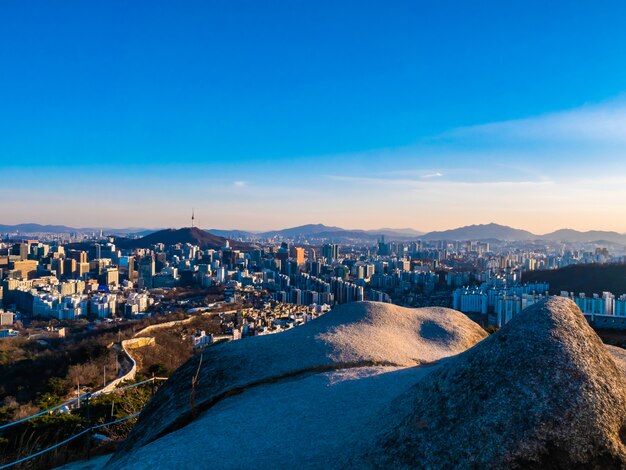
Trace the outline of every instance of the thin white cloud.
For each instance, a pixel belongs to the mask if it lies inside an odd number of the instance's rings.
[[[334,181],[340,181],[357,185],[375,186],[385,186],[403,188],[411,187],[417,189],[424,189],[443,188],[447,189],[458,188],[468,188],[478,186],[484,187],[493,186],[501,186],[505,185],[516,186],[543,185],[551,183],[550,179],[544,178],[537,180],[522,180],[518,181],[510,180],[474,181],[445,180],[435,179],[418,180],[403,178],[396,178],[390,177],[386,178],[365,176],[335,175],[325,175],[330,179]]]
[[[444,133],[438,137],[453,140],[458,139],[482,137],[499,141],[504,140],[518,141],[522,140],[539,141],[569,141],[573,143],[583,141],[626,144],[626,100],[621,98],[613,101],[597,105],[589,105],[569,110],[546,114],[529,118],[490,123],[459,128]]]
[[[113,179],[114,196],[98,206],[97,218],[81,206],[78,194],[87,189],[87,183],[80,183],[68,194],[55,192],[49,172],[72,179],[80,171],[72,169],[51,169],[40,175],[30,175],[27,168],[5,169],[0,174],[11,175],[0,190],[0,200],[11,201],[0,209],[0,215],[8,220],[34,220],[45,223],[54,223],[49,218],[60,207],[65,207],[68,215],[62,222],[71,225],[96,225],[107,219],[109,225],[137,225],[136,214],[153,203],[164,209],[142,219],[141,226],[187,225],[187,215],[179,215],[181,205],[198,200],[230,209],[216,214],[215,226],[242,226],[257,229],[320,221],[333,225],[368,226],[414,226],[426,231],[493,220],[542,233],[568,225],[583,229],[601,228],[625,231],[626,209],[623,203],[626,199],[626,153],[626,100],[517,120],[490,123],[457,129],[404,147],[379,149],[358,153],[320,156],[320,160],[333,164],[317,164],[305,171],[296,167],[258,177],[259,173],[242,174],[234,169],[226,180],[207,177],[206,166],[199,165],[191,176],[195,184],[189,184],[188,178],[171,178],[176,168],[144,177],[140,186],[126,184],[135,174],[133,169],[126,177]],[[128,187],[132,187],[137,210],[127,211]],[[176,196],[159,190],[163,182],[177,185]],[[250,182],[231,178],[248,179],[254,175],[255,198],[249,198]],[[22,176],[31,180],[38,190],[24,189]],[[113,174],[114,168],[101,168],[105,175]],[[333,175],[324,175],[324,168],[333,168]],[[368,207],[358,212],[354,207]]]

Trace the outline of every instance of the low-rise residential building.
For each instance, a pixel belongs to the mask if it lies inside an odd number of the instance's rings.
[[[192,344],[194,348],[199,349],[207,346],[213,343],[213,334],[206,335],[205,330],[197,330],[196,333],[192,334],[191,339],[192,337]]]
[[[1,309],[0,310],[0,326],[9,326],[14,324],[15,318],[15,314],[12,312],[5,311]]]
[[[90,301],[89,307],[90,313],[95,315],[101,318],[109,318],[115,316],[116,312],[117,302],[117,298],[114,294],[102,293],[98,293],[93,296]]]

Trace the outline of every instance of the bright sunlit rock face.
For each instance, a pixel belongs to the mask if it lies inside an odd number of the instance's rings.
[[[158,437],[164,418],[160,410],[179,415],[184,409],[175,408],[176,394],[182,394],[196,360],[179,370],[146,410],[130,439],[109,464],[110,468],[149,468],[155,465],[180,468],[209,462],[217,468],[332,468],[353,466],[382,468],[501,467],[521,468],[546,466],[608,468],[626,465],[626,451],[622,438],[626,414],[626,384],[623,373],[623,355],[609,353],[572,301],[555,297],[527,309],[498,332],[468,350],[464,350],[486,335],[454,311],[434,309],[409,310],[377,304],[350,304],[299,330],[302,338],[311,337],[309,345],[296,349],[290,348],[290,334],[276,335],[271,342],[277,357],[264,366],[265,375],[275,378],[253,386],[253,380],[236,395],[225,397],[223,391],[232,385],[214,366],[203,374],[204,388],[220,389],[223,394],[186,426]],[[281,379],[276,376],[288,356],[292,371],[307,364],[334,364],[338,370],[313,371]],[[413,349],[392,350],[397,337],[387,335],[386,328],[393,323],[399,331],[414,331]],[[431,364],[412,367],[405,358],[420,351],[443,358],[455,350],[460,354]],[[252,356],[239,358],[249,367],[256,359],[267,360],[263,347],[257,356],[241,342],[237,354]],[[360,348],[368,341],[391,346],[384,366],[381,348],[370,353]],[[206,361],[235,347],[235,342],[207,352]],[[362,359],[371,365],[351,367]],[[422,362],[416,355],[414,364]]]
[[[304,326],[276,335],[251,338],[210,348],[205,351],[199,375],[199,384],[195,392],[196,407],[200,410],[208,409],[208,413],[231,400],[228,396],[236,394],[245,401],[255,387],[282,387],[284,382],[312,381],[313,389],[318,388],[320,393],[310,393],[307,401],[311,406],[324,396],[331,402],[335,393],[324,384],[336,384],[341,389],[352,386],[340,384],[362,377],[377,376],[385,372],[427,364],[460,353],[486,337],[485,331],[461,313],[445,308],[408,309],[388,304],[369,302],[358,302],[343,305]],[[133,451],[190,422],[194,414],[190,406],[191,378],[198,369],[199,355],[178,370],[146,408],[132,433],[123,445],[117,456],[121,465],[129,462]],[[396,395],[402,387],[390,385],[382,396],[373,384],[373,390],[360,393],[365,402],[360,405],[350,400],[345,405],[355,409],[369,409],[368,400],[375,400],[377,406]],[[324,407],[313,413],[320,417],[333,421],[341,417],[341,410]],[[247,410],[273,414],[267,406],[256,407],[254,400],[241,405]],[[420,376],[431,367],[414,370]],[[224,432],[211,425],[217,434],[223,436]],[[411,383],[403,374],[404,387]],[[290,416],[290,414],[276,412],[277,416]],[[289,406],[290,400],[284,400],[284,406]]]

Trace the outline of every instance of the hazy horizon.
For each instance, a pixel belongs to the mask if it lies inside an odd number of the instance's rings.
[[[540,236],[546,235],[559,230],[573,230],[581,232],[594,231],[600,231],[615,232],[626,235],[626,232],[621,232],[617,230],[612,230],[600,228],[595,228],[584,230],[568,226],[559,227],[553,230],[542,232],[529,229],[525,227],[502,224],[495,222],[474,223],[462,225],[443,227],[431,230],[424,230],[417,228],[408,226],[400,227],[386,227],[378,226],[369,228],[367,227],[357,227],[334,225],[316,222],[308,222],[301,224],[262,229],[235,227],[227,227],[211,226],[195,223],[194,226],[203,230],[216,230],[233,231],[237,230],[246,231],[252,233],[260,233],[284,230],[309,225],[322,225],[330,227],[336,227],[345,230],[364,230],[368,231],[383,230],[412,230],[426,234],[432,232],[445,231],[477,225],[486,225],[493,224],[508,227],[512,229],[524,230]],[[143,226],[139,225],[131,226],[97,225],[99,226],[81,225],[74,225],[62,223],[46,224],[32,221],[26,222],[10,223],[6,223],[0,220],[0,225],[8,225],[13,226],[29,224],[48,225],[66,226],[70,228],[81,229],[87,228],[113,230],[149,230],[178,229],[191,227],[190,223],[185,224],[178,226],[170,226],[166,225],[156,226]]]
[[[202,227],[271,230],[314,222],[350,228],[412,227],[423,232],[493,222],[541,234],[564,228],[626,232],[626,63],[625,3],[611,2],[611,8],[599,8],[597,2],[553,3],[540,2],[461,4],[457,2],[397,2],[390,5],[344,1],[325,7],[304,3],[274,2],[272,8],[257,4],[189,2],[183,6],[160,2],[113,3],[75,5],[9,1],[3,4],[0,33],[5,74],[0,75],[0,97],[4,111],[0,116],[0,223],[11,224],[29,222],[78,226],[148,227],[187,226],[192,206]]]

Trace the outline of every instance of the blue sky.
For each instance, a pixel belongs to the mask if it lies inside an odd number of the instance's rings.
[[[185,226],[192,205],[203,227],[266,229],[318,222],[355,228],[406,227],[428,230],[493,221],[542,232],[564,227],[626,230],[626,153],[626,4],[622,2],[487,2],[417,1],[395,2],[231,2],[79,2],[3,1],[0,10],[0,223],[37,222],[89,226]]]

